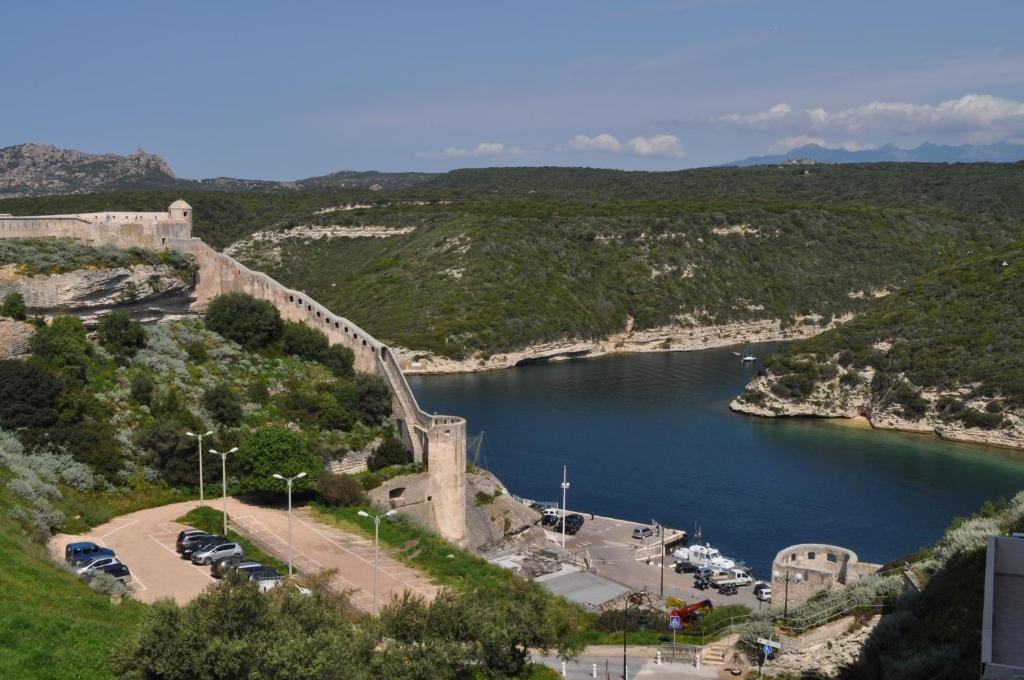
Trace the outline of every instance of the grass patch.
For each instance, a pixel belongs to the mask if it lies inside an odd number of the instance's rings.
[[[0,572],[0,590],[3,594],[4,604],[0,611],[0,676],[25,680],[63,678],[114,678],[107,661],[109,653],[118,641],[135,628],[145,612],[146,606],[126,598],[119,606],[111,604],[109,597],[94,592],[82,581],[56,565],[43,547],[30,543],[21,528],[8,514],[15,503],[6,486],[0,486],[0,561],[5,566]]]
[[[206,506],[194,509],[174,521],[219,535],[223,527],[223,513],[210,507]],[[266,566],[275,568],[283,574],[287,574],[287,564],[268,554],[263,551],[247,539],[231,529],[229,523],[229,530],[226,536],[241,546],[244,552],[244,559],[257,561]]]
[[[196,494],[168,488],[162,484],[156,484],[138,479],[131,487],[123,488],[113,492],[80,491],[69,486],[61,487],[62,498],[56,502],[57,507],[65,514],[66,520],[62,531],[69,534],[86,533],[93,527],[106,523],[115,517],[141,510],[194,499]]]

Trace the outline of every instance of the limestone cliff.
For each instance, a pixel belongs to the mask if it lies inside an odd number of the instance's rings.
[[[29,342],[36,328],[28,323],[0,316],[0,360],[20,357],[29,354]]]
[[[731,402],[730,407],[735,412],[764,417],[784,417],[863,418],[873,427],[879,429],[934,434],[944,439],[1019,449],[1024,449],[1024,412],[1014,408],[1002,408],[997,399],[976,395],[971,388],[947,389],[921,389],[907,383],[905,390],[915,398],[916,408],[901,402],[893,390],[881,395],[873,393],[871,387],[875,371],[869,368],[853,369],[833,364],[836,373],[830,378],[818,381],[810,393],[799,398],[788,398],[780,395],[778,376],[762,371],[750,381],[745,392]],[[968,413],[989,414],[989,418],[977,417],[979,424],[963,416]]]
[[[126,311],[141,322],[189,314],[191,281],[183,277],[181,271],[169,265],[137,264],[125,267],[103,268],[88,267],[51,275],[27,275],[20,273],[18,264],[0,267],[0,298],[12,292],[22,293],[31,314],[47,316],[59,314],[76,314],[88,325],[94,324],[100,315],[115,309]]]

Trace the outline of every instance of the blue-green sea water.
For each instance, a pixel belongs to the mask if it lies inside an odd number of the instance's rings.
[[[873,431],[816,419],[761,419],[730,412],[728,402],[741,391],[755,368],[741,363],[729,348],[694,352],[624,355],[529,366],[488,373],[445,376],[410,376],[410,382],[424,410],[466,416],[471,434],[486,431],[481,464],[497,474],[514,494],[539,500],[559,500],[563,464],[568,464],[570,508],[642,522],[653,520],[691,531],[699,523],[705,539],[728,555],[743,559],[763,575],[776,551],[802,541],[835,543],[855,550],[863,561],[885,562],[936,540],[954,516],[972,513],[985,501],[1024,490],[1024,454],[978,446],[949,443],[932,436]],[[763,356],[773,345],[750,346],[751,352]]]

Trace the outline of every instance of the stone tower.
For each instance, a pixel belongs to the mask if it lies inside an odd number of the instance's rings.
[[[182,199],[178,199],[171,204],[168,209],[169,217],[170,221],[187,223],[191,226],[192,220],[192,207]]]

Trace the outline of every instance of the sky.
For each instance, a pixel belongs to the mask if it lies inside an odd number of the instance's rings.
[[[564,165],[659,170],[722,164],[753,155],[784,152],[808,142],[857,150],[882,145],[1024,143],[1024,3],[1019,0],[856,0],[670,0],[467,2],[187,1],[154,3],[113,1],[9,3],[0,8],[0,25],[4,26],[0,147],[32,141],[91,152],[127,153],[139,147],[164,157],[179,176],[296,179],[340,170],[433,171],[496,165]]]

